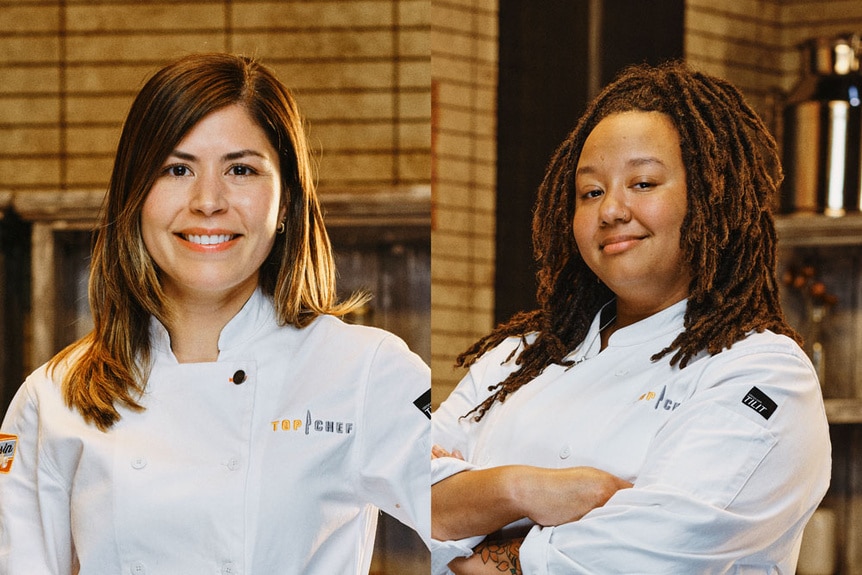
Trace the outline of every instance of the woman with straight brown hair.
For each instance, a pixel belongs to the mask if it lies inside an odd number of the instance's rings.
[[[379,508],[429,538],[428,368],[401,340],[382,330],[346,324],[338,318],[362,303],[363,296],[337,301],[334,264],[316,193],[302,120],[293,98],[271,71],[251,59],[225,54],[204,54],[185,57],[156,72],[135,99],[124,127],[103,212],[95,234],[89,292],[95,329],[30,376],[17,394],[0,429],[16,450],[0,479],[0,572],[10,575],[136,573],[244,573],[367,574]]]

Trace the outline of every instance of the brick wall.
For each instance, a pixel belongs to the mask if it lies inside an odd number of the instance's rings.
[[[20,190],[43,189],[104,188],[110,173],[113,152],[124,115],[141,83],[164,62],[187,53],[201,51],[228,51],[255,55],[272,67],[293,91],[310,124],[312,140],[321,156],[320,179],[322,194],[331,189],[373,189],[430,184],[430,48],[428,44],[430,9],[427,0],[288,0],[267,2],[256,0],[200,0],[195,2],[115,0],[4,0],[0,7],[0,164],[6,175],[0,188]]]
[[[492,327],[494,302],[496,127],[497,31],[497,0],[432,0],[433,149],[435,161],[433,168],[432,289],[432,354],[433,398],[435,406],[448,394],[463,374],[453,368],[454,358],[470,344]]]

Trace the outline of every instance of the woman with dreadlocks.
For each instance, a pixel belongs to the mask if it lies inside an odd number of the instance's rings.
[[[676,64],[631,67],[600,93],[554,156],[539,191],[533,223],[534,250],[539,263],[538,310],[515,315],[458,357],[469,373],[433,416],[432,528],[435,572],[560,574],[655,573],[793,573],[804,525],[826,492],[831,471],[828,429],[817,377],[781,310],[775,279],[776,237],[771,211],[782,175],[774,139],[737,89],[726,82]]]

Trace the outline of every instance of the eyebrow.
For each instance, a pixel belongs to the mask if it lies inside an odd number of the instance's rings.
[[[661,166],[665,166],[665,163],[657,157],[648,156],[644,157],[634,158],[628,161],[626,165],[636,166],[634,167],[645,165],[657,164]]]
[[[665,163],[657,157],[649,156],[642,157],[637,157],[630,159],[626,162],[626,167],[638,167],[646,165],[657,165],[664,167]],[[593,174],[599,171],[595,167],[588,165],[587,166],[579,167],[576,172],[576,176],[584,174],[584,175]]]
[[[222,161],[231,161],[250,156],[258,157],[265,160],[270,160],[267,156],[253,149],[244,149],[237,151],[228,153],[221,157]],[[182,160],[192,162],[198,160],[196,156],[192,154],[178,150],[174,150],[170,155],[170,157],[175,157]]]

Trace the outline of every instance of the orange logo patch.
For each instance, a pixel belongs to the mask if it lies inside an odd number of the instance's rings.
[[[7,474],[11,471],[12,464],[14,460],[17,444],[17,435],[0,434],[0,473]]]

